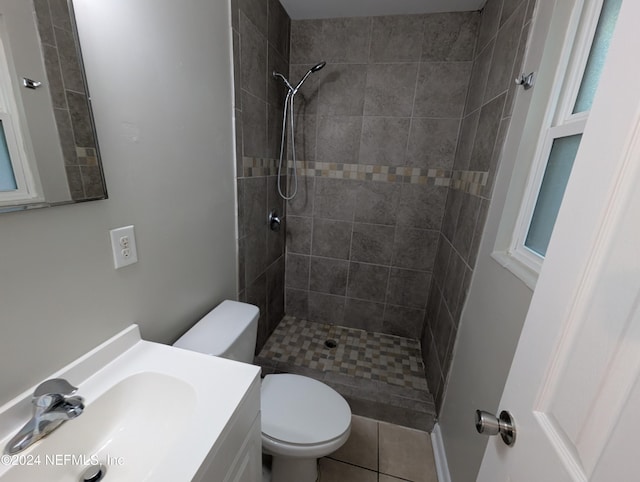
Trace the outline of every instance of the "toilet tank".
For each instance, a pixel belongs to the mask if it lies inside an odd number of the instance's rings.
[[[206,315],[175,342],[173,346],[210,355],[218,356],[247,363],[252,363],[256,344],[259,313],[259,309],[253,305],[229,300],[225,300]]]

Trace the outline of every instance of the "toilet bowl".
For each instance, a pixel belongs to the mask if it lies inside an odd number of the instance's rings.
[[[290,374],[266,375],[261,387],[262,452],[273,456],[272,473],[272,482],[315,482],[317,478],[317,459],[333,452],[343,445],[349,436],[351,423],[351,411],[345,399],[337,392],[325,384],[308,377]],[[249,363],[253,362],[259,314],[258,308],[249,304],[226,300],[211,311],[174,343],[175,347]]]

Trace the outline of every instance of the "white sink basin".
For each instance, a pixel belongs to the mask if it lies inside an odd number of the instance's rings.
[[[192,480],[209,454],[219,441],[221,434],[249,389],[259,384],[259,368],[252,366],[140,340],[137,327],[132,327],[50,378],[65,378],[78,387],[77,394],[85,398],[85,410],[78,418],[68,421],[48,436],[9,460],[3,459],[0,465],[0,482],[49,480],[77,482],[89,464],[102,463],[108,468],[103,481],[167,481],[176,482]],[[29,412],[31,390],[0,409],[0,426],[10,425],[6,420],[21,419],[0,443],[3,448],[11,437],[30,416],[24,417],[25,410]],[[122,352],[113,357],[109,356],[114,344],[120,346]],[[91,374],[92,368],[103,363],[105,358],[111,360]]]

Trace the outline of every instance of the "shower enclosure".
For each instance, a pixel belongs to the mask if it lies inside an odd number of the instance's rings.
[[[359,360],[386,360],[388,366],[414,358],[414,352],[371,351],[371,339],[377,338],[380,346],[419,343],[428,386],[436,406],[441,403],[462,308],[473,269],[486,214],[501,143],[508,124],[513,93],[511,73],[518,70],[524,48],[515,50],[530,14],[526,0],[505,13],[504,23],[490,22],[481,30],[479,12],[290,21],[277,1],[269,1],[265,18],[254,11],[236,11],[234,30],[236,57],[236,104],[238,160],[240,299],[261,307],[259,345],[265,368],[273,370],[321,370],[321,376],[344,384],[352,395],[380,392],[375,365],[341,363],[337,353]],[[297,189],[278,189],[280,158],[286,158],[282,127],[288,125],[295,147],[297,172],[288,179]],[[409,387],[391,383],[393,395],[404,401],[397,414],[416,401],[431,403]],[[268,229],[267,213],[272,209],[285,214],[279,234]],[[376,418],[391,419],[391,408],[379,405]],[[305,79],[292,104],[294,87],[287,78]],[[335,368],[357,375],[346,381]],[[293,365],[282,357],[298,361],[303,354],[309,359]],[[335,349],[324,345],[328,339],[339,342]],[[320,71],[319,57],[327,62]],[[292,199],[284,202],[278,191]]]

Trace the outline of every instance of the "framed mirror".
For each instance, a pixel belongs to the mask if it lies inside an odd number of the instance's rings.
[[[108,198],[91,108],[90,95],[85,76],[71,0],[0,0],[0,213]]]

